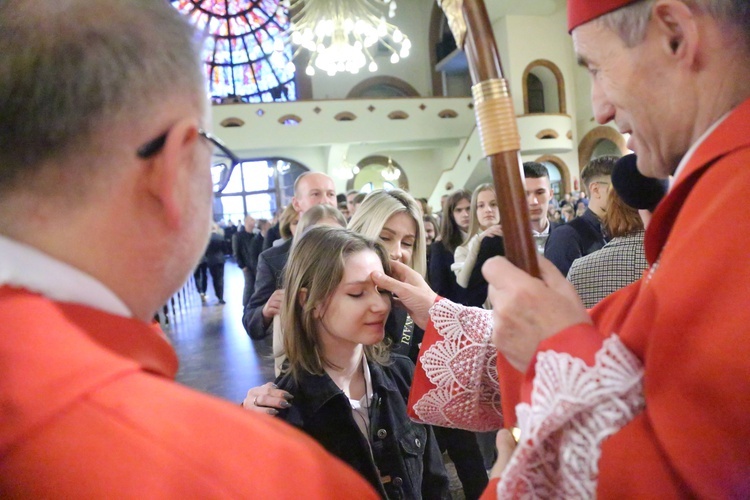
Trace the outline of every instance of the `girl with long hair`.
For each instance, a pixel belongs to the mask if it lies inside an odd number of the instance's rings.
[[[502,236],[502,229],[500,225],[500,217],[494,187],[490,184],[482,184],[475,189],[472,195],[471,208],[472,217],[467,240],[454,251],[454,263],[451,269],[455,272],[458,285],[466,289],[477,258],[481,242],[487,236]],[[463,299],[457,302],[466,303]]]
[[[465,240],[468,233],[471,217],[471,193],[463,188],[452,193],[446,201],[443,211],[440,233],[431,248],[431,255],[428,276],[428,281],[435,292],[439,295],[454,301],[458,300],[460,290],[456,282],[456,276],[451,269],[454,259],[454,252]]]
[[[292,250],[285,274],[285,295],[281,313],[287,362],[284,374],[274,381],[278,388],[293,396],[293,403],[278,413],[279,417],[307,433],[322,444],[327,450],[352,466],[376,488],[384,498],[449,498],[448,481],[441,455],[430,427],[414,423],[407,416],[406,405],[414,368],[410,358],[396,354],[389,355],[384,339],[385,322],[391,308],[391,297],[377,288],[371,278],[373,272],[390,273],[390,256],[380,244],[348,230],[331,227],[318,226],[310,229],[299,238]]]

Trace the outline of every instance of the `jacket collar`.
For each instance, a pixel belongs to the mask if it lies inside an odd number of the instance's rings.
[[[677,180],[655,211],[646,233],[645,245],[646,255],[649,264],[656,262],[671,232],[672,227],[682,206],[693,187],[714,162],[735,151],[750,146],[750,137],[747,133],[747,125],[750,121],[750,99],[747,99],[734,110],[723,121],[700,145],[694,152],[685,165]]]
[[[298,384],[300,392],[304,394],[306,399],[311,402],[310,408],[312,412],[317,412],[330,401],[337,397],[345,397],[344,393],[333,381],[328,374],[316,375],[305,372],[300,375]],[[373,394],[383,396],[385,392],[390,392],[399,393],[398,389],[390,378],[385,375],[383,368],[378,364],[368,360],[367,362],[371,377],[373,390]]]

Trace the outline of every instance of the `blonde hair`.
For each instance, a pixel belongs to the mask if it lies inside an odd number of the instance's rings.
[[[361,204],[348,224],[348,228],[368,238],[377,240],[385,225],[392,216],[398,213],[406,213],[411,216],[415,223],[417,229],[410,267],[422,275],[426,275],[426,247],[423,222],[421,209],[416,201],[411,195],[400,189],[395,189],[387,191],[381,189],[370,192]]]
[[[291,231],[291,226],[295,220],[299,220],[299,215],[291,203],[284,209],[279,219],[279,229],[280,235],[284,240],[291,238],[293,235]]]
[[[307,210],[300,218],[296,230],[296,234],[301,236],[307,228],[316,225],[320,220],[328,218],[336,220],[342,228],[345,228],[347,224],[346,220],[341,212],[335,207],[323,204],[314,206]]]
[[[323,374],[325,366],[335,367],[324,358],[319,340],[318,320],[314,313],[317,307],[325,308],[343,278],[346,262],[351,255],[364,251],[374,251],[380,259],[386,274],[390,274],[390,260],[387,252],[382,245],[347,229],[327,226],[314,226],[300,237],[292,250],[285,270],[284,285],[285,294],[281,310],[281,322],[284,335],[284,353],[288,360],[288,367],[283,371],[290,372],[296,380],[304,372],[319,375]],[[389,354],[385,342],[363,347],[367,359],[383,365],[387,362]]]
[[[477,235],[480,231],[481,227],[477,215],[477,207],[479,194],[485,191],[491,191],[495,193],[493,185],[488,183],[479,185],[473,192],[471,199],[471,219],[467,238],[464,241],[461,246],[467,246],[473,236]]]

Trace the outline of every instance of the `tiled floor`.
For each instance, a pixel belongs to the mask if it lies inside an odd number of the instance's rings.
[[[180,361],[180,368],[177,375],[177,382],[231,401],[242,401],[248,389],[274,379],[270,337],[261,341],[251,341],[242,325],[242,293],[244,285],[244,276],[234,262],[228,260],[225,266],[225,305],[220,305],[214,295],[210,278],[207,304],[201,304],[196,290],[189,290],[187,305],[169,316],[170,322],[163,327],[172,342]]]

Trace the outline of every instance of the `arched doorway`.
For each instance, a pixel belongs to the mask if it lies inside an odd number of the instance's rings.
[[[358,162],[357,166],[361,169],[352,179],[347,180],[347,191],[354,189],[363,192],[369,192],[375,189],[388,189],[399,188],[408,191],[409,187],[408,179],[405,172],[398,162],[387,156],[374,155],[365,158]],[[387,179],[383,176],[383,172],[389,168],[391,164],[394,169],[400,172],[398,179]]]
[[[566,103],[564,78],[558,67],[549,60],[540,59],[534,61],[527,66],[524,72],[523,79],[524,105],[524,114],[538,113],[559,114],[566,114],[567,110]]]
[[[579,170],[583,168],[591,159],[605,155],[621,156],[628,153],[625,138],[618,131],[611,127],[607,126],[598,126],[590,131],[584,136],[579,144],[578,150],[579,160]]]
[[[437,2],[433,2],[429,25],[428,41],[430,66],[432,75],[432,95],[436,97],[470,97],[472,83],[465,52],[458,49],[446,17],[442,9],[438,6]]]
[[[347,95],[347,99],[354,98],[387,98],[410,97],[419,97],[418,91],[407,82],[398,78],[389,76],[376,76],[367,79],[354,86]]]
[[[569,168],[563,160],[556,156],[552,155],[544,155],[535,160],[536,162],[541,163],[546,166],[550,175],[550,182],[555,196],[559,201],[565,193],[571,192],[571,177]]]

